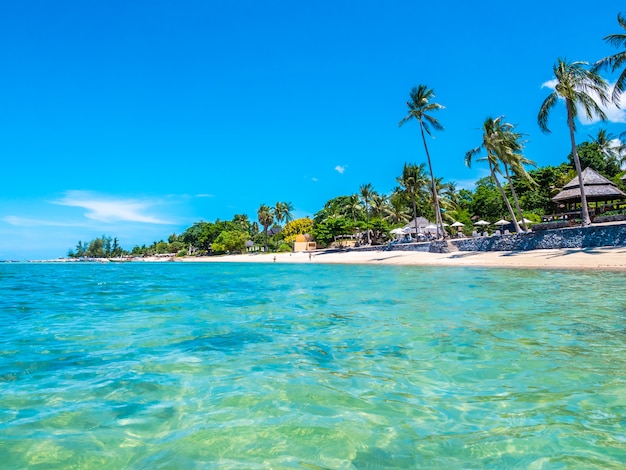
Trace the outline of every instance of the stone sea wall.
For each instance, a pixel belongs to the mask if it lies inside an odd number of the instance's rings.
[[[454,239],[447,241],[438,241],[417,243],[399,244],[353,248],[347,251],[376,251],[380,250],[391,251],[409,251],[439,253],[447,253],[451,251],[525,251],[541,249],[586,248],[609,246],[626,246],[626,223],[622,224],[585,227],[574,227],[508,235],[472,238]]]
[[[626,246],[626,224],[584,227],[576,227],[509,235],[452,240],[451,243],[460,251],[524,251],[541,249],[586,248],[608,246]],[[436,246],[430,251],[437,252],[445,252],[444,242],[435,242]]]

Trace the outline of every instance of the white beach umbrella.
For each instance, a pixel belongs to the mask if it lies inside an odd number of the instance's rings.
[[[463,227],[466,225],[460,222],[457,221],[452,224],[451,223],[451,227]]]
[[[502,219],[494,223],[494,225],[501,226],[510,224],[510,222],[506,220]]]
[[[522,223],[522,221],[527,224],[533,224],[534,222],[525,218],[521,219],[523,220],[518,221],[518,223]]]
[[[490,225],[490,223],[486,221],[482,220],[478,220],[480,221],[477,221],[474,225],[484,226],[489,225]]]
[[[436,230],[437,227],[435,225],[431,224],[425,227],[426,230]]]
[[[398,235],[396,234],[401,234],[405,233],[403,228],[397,228],[392,230],[389,232],[392,234]]]

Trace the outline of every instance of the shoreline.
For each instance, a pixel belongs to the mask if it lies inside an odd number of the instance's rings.
[[[481,252],[459,251],[448,253],[437,253],[406,251],[387,251],[379,250],[361,251],[357,250],[325,252],[311,252],[311,259],[308,252],[228,255],[196,258],[191,257],[175,258],[174,262],[201,262],[216,263],[214,262],[285,264],[351,264],[374,265],[471,267],[591,270],[626,271],[626,246],[612,247],[552,249],[521,251],[497,251]],[[152,261],[145,258],[146,263]]]

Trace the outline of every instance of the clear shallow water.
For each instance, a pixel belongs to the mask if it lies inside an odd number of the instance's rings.
[[[4,468],[283,468],[306,469],[479,468],[623,468],[626,457],[626,273],[470,269],[299,265],[141,264],[116,265],[0,265],[0,466]]]

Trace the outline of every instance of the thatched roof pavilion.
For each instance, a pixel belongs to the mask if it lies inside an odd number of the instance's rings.
[[[588,201],[602,202],[606,202],[626,199],[626,194],[619,189],[615,184],[589,167],[582,172],[585,194]],[[578,175],[567,184],[562,188],[564,189],[551,199],[554,203],[567,205],[581,203],[581,198],[579,180]]]

